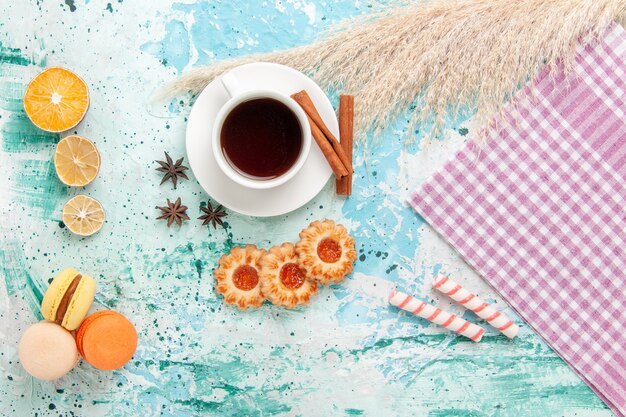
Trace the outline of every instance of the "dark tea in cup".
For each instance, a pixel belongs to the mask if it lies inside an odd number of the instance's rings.
[[[287,172],[297,161],[303,146],[303,133],[299,119],[290,108],[281,101],[271,98],[264,97],[251,99],[240,103],[227,114],[222,125],[220,133],[220,143],[222,151],[226,160],[237,172],[246,177],[257,180],[269,180],[279,177]]]

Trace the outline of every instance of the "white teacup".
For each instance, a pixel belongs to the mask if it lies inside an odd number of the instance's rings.
[[[286,95],[276,91],[259,89],[243,90],[232,72],[227,72],[220,77],[221,82],[231,98],[222,106],[217,115],[214,124],[212,135],[212,150],[217,163],[221,170],[233,181],[245,187],[256,189],[267,189],[279,186],[294,177],[307,160],[311,146],[311,133],[307,115],[293,99]],[[301,145],[300,152],[292,166],[285,172],[279,176],[269,179],[256,179],[244,175],[231,165],[224,154],[221,142],[221,134],[223,125],[230,112],[243,102],[262,98],[269,98],[280,102],[289,108],[298,120],[301,130]]]

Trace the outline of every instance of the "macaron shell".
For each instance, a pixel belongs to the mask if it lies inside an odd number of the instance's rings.
[[[103,310],[94,313],[90,315],[85,319],[84,319],[79,328],[75,333],[75,337],[77,349],[80,355],[85,359],[85,354],[83,350],[82,345],[83,337],[87,329],[94,320],[103,315],[114,313],[110,310]]]
[[[113,370],[124,366],[132,357],[136,349],[138,337],[135,328],[128,319],[119,313],[109,310],[105,310],[94,313],[85,319],[79,329],[76,336],[76,347],[85,360],[95,367],[102,370]]]
[[[66,329],[71,331],[77,329],[85,318],[93,302],[95,296],[96,286],[95,280],[91,277],[83,274],[82,277],[71,299],[61,325]]]
[[[53,280],[45,293],[43,300],[42,299],[41,312],[45,319],[53,321],[55,320],[58,307],[67,289],[73,280],[79,273],[75,268],[69,268],[60,272]]]
[[[78,361],[79,357],[74,339],[70,333],[57,324],[52,322],[42,321],[28,328],[21,337],[18,348],[20,362],[24,368],[30,375],[41,380],[55,380],[65,375],[75,366]]]

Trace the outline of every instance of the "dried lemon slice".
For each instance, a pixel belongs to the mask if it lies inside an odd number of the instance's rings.
[[[77,135],[71,135],[61,140],[57,145],[54,157],[54,162],[57,174],[61,181],[65,184],[71,186],[83,186],[88,184],[95,179],[99,171],[101,161],[99,153],[96,147],[92,142],[85,138]]]
[[[53,132],[61,132],[73,128],[82,120],[89,106],[89,98],[87,86],[84,81],[71,71],[63,68],[54,67],[45,70],[39,74],[30,82],[23,99],[25,112],[31,121],[42,130]]]
[[[90,197],[83,195],[78,195],[68,201],[65,205],[63,211],[63,222],[69,230],[78,235],[85,236],[89,236],[99,231],[102,227],[105,218],[105,214],[101,204],[96,200]]]

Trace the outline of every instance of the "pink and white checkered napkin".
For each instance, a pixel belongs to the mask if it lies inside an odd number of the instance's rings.
[[[507,104],[504,114],[511,126],[492,131],[484,148],[470,142],[409,197],[410,203],[510,304],[596,392],[620,417],[626,414],[626,30],[615,24],[599,41],[580,48],[572,74],[566,78],[562,72],[552,79],[545,70],[525,88],[527,94],[516,96],[515,105]]]

